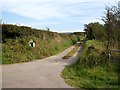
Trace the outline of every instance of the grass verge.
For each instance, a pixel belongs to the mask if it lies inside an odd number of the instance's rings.
[[[79,48],[80,46],[78,43],[71,51],[67,53],[68,54],[64,56],[63,59],[68,59],[74,55]]]

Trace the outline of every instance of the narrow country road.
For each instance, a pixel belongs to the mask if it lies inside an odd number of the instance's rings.
[[[69,59],[62,59],[62,57],[68,53],[68,52],[74,48],[74,46],[72,46],[61,53],[44,59],[40,60],[38,60],[30,62],[17,64],[7,65],[2,65],[2,88],[72,88],[72,87],[66,84],[63,78],[60,77],[60,74],[62,70],[63,70],[66,65],[69,65],[73,63],[77,60],[77,55],[80,51],[83,48],[79,47],[81,48],[76,52],[74,56]]]

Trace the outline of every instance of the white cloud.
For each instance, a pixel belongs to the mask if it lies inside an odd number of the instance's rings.
[[[73,3],[71,4],[75,3],[76,4],[75,2],[88,2],[88,6],[83,6],[85,4],[80,3],[82,4],[79,4],[85,8],[89,8],[93,7],[92,5],[96,6],[94,5],[96,5],[97,8],[100,2],[103,3],[109,2],[107,1],[109,0],[100,0],[102,1],[98,0],[18,0],[20,1],[16,0],[4,0],[2,1],[3,5],[3,10],[7,12],[10,12],[24,16],[33,18],[38,19],[42,19],[57,18],[68,17],[66,16],[72,15],[79,14],[79,15],[85,12],[84,8],[83,10],[81,9],[82,7],[72,6],[69,4]],[[108,1],[110,2],[114,2],[114,0],[110,0]],[[94,2],[94,4],[92,4],[89,2]],[[56,2],[62,2],[60,3],[54,3]],[[64,6],[62,9],[61,6]],[[49,2],[54,2],[52,3]]]
[[[95,21],[98,21],[102,23],[98,18],[100,18],[104,11],[105,5],[109,5],[112,4],[112,5],[119,1],[120,0],[2,0],[3,11],[12,13],[27,17],[33,18],[34,19],[39,21],[37,22],[35,22],[35,21],[31,23],[32,22],[27,21],[27,23],[22,23],[25,25],[35,26],[41,25],[39,26],[55,25],[53,24],[57,25],[62,24],[64,23],[64,28],[66,24],[65,23],[73,23],[73,26],[75,26],[74,23],[76,24],[78,23],[83,24]],[[57,19],[56,21],[52,21],[55,19]]]
[[[9,11],[13,13],[19,14],[24,16],[33,18],[38,19],[43,19],[54,18],[58,18],[68,16],[64,13],[61,13],[58,8],[58,7],[53,6],[49,5],[41,5],[41,3],[39,7],[38,5],[35,6],[31,5],[33,6],[29,5],[31,6],[27,5],[28,6],[25,5],[19,6],[15,8],[10,9]]]
[[[119,1],[120,0],[1,0],[2,3],[6,4],[10,3],[8,4],[15,4],[20,3],[18,4],[25,3],[34,3],[47,2],[73,2],[71,3],[76,2],[95,2],[104,3],[108,3],[108,2],[112,4]]]
[[[54,2],[54,4],[52,3],[53,4],[49,3],[44,3],[30,4],[32,3],[28,4],[25,3],[21,4],[17,4],[19,5],[15,4],[14,5],[12,4],[7,5],[7,4],[3,6],[4,11],[13,13],[28,17],[34,18],[37,19],[43,19],[56,18],[60,18],[68,16],[68,14],[64,12],[63,11],[65,10],[61,9],[61,5],[56,6]]]
[[[16,0],[2,0],[3,3],[19,3],[17,2],[21,3],[32,2],[34,3],[37,2],[89,2],[90,1],[90,2],[94,0],[19,0],[20,1]]]

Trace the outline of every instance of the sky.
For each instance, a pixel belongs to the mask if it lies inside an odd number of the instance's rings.
[[[33,28],[42,29],[46,29],[47,26],[50,30],[50,31],[59,32],[78,32],[83,31],[84,27],[84,24],[87,24],[91,22],[99,22],[103,24],[102,20],[101,19],[105,14],[105,6],[108,5],[106,6],[116,5],[116,3],[120,0],[2,0],[1,3],[0,8],[0,12],[2,12],[0,15],[1,20],[2,18],[2,22],[9,24],[15,24],[20,25],[29,26]]]

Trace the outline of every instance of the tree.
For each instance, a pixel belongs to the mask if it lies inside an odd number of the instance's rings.
[[[87,26],[85,23],[85,27],[84,31],[86,32],[88,40],[89,39],[91,39],[102,40],[104,36],[104,25],[103,25],[98,22],[93,22],[95,23],[89,23]]]
[[[88,39],[92,40],[93,38],[93,31],[91,27],[88,27],[90,26],[85,24],[85,29],[84,30],[86,33]]]
[[[118,34],[117,36],[118,46],[119,51],[120,49],[120,35],[119,37],[120,33],[120,2],[119,0],[118,4],[117,17],[117,21],[118,19],[117,24],[117,33],[118,31],[117,35]]]
[[[107,50],[109,50],[112,45],[114,45],[114,44],[119,42],[120,40],[119,36],[120,34],[120,4],[119,6],[120,2],[119,1],[118,6],[107,7],[105,8],[106,12],[106,14],[102,19],[105,23],[105,28],[106,26],[105,32],[106,30],[105,34],[106,33],[105,37],[106,37],[107,44],[106,45]]]

